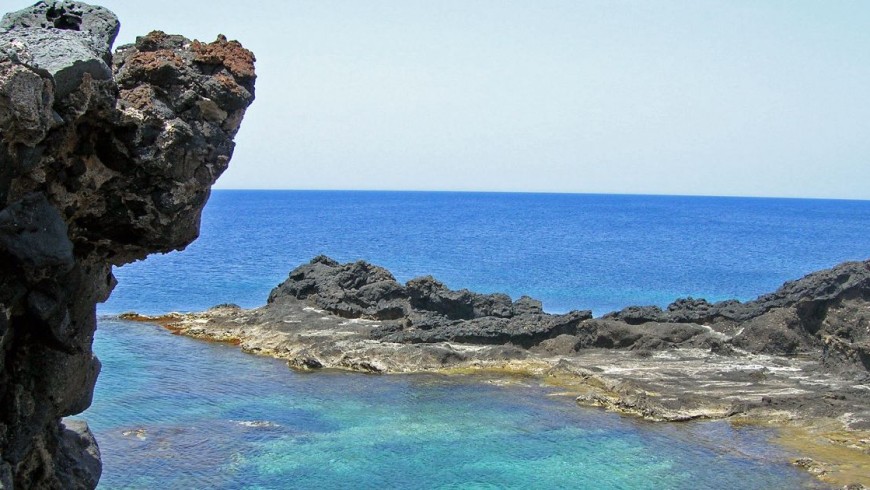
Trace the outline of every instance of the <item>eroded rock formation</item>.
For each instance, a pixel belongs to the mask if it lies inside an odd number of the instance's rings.
[[[774,292],[745,303],[733,300],[712,304],[702,299],[681,298],[663,310],[654,306],[631,307],[593,319],[589,310],[557,314],[543,313],[540,302],[526,296],[513,301],[505,294],[480,294],[465,290],[453,291],[429,275],[400,285],[388,270],[362,261],[342,264],[322,255],[293,270],[285,281],[272,290],[266,306],[252,311],[251,321],[280,326],[283,319],[297,314],[306,304],[341,318],[365,320],[357,334],[378,342],[406,344],[452,343],[511,346],[550,355],[570,355],[590,349],[623,349],[646,355],[663,350],[683,348],[708,350],[714,356],[739,356],[743,353],[783,356],[805,355],[818,360],[825,369],[867,378],[870,364],[870,261],[846,263],[787,283]],[[312,318],[305,323],[322,323],[325,331],[329,323]]]
[[[404,285],[399,284],[387,269],[361,261],[342,265],[326,256],[320,256],[290,272],[289,278],[270,292],[267,306],[279,311],[289,298],[294,306],[299,299],[344,318],[358,318],[382,321],[382,326],[372,332],[373,338],[389,342],[428,343],[447,341],[488,344],[512,343],[527,348],[560,334],[576,333],[579,323],[592,317],[591,311],[576,311],[563,315],[552,315],[543,313],[540,302],[524,296],[514,302],[506,294],[480,294],[465,290],[451,290],[430,276],[413,279]]]
[[[663,310],[655,306],[632,306],[593,320],[590,311],[576,311],[561,315],[543,313],[539,301],[524,296],[513,303],[505,294],[480,294],[464,290],[452,291],[430,276],[414,279],[402,286],[386,269],[363,262],[341,264],[322,256],[293,270],[287,279],[272,291],[266,308],[278,309],[287,300],[300,300],[344,318],[361,318],[379,321],[379,327],[371,332],[371,337],[380,341],[410,343],[459,342],[477,344],[510,344],[525,348],[536,346],[554,353],[566,353],[592,348],[610,348],[651,351],[683,347],[710,349],[717,354],[733,354],[735,349],[758,354],[790,355],[801,354],[816,355],[829,369],[864,372],[870,369],[870,262],[850,262],[786,283],[776,291],[745,303],[733,300],[712,304],[702,299],[680,298]]]
[[[338,368],[372,372],[409,372],[464,369],[504,369],[567,377],[588,393],[580,402],[601,405],[653,419],[680,420],[702,417],[728,417],[738,414],[791,412],[790,417],[837,417],[849,413],[849,430],[870,428],[870,406],[865,386],[870,376],[866,361],[870,262],[853,262],[808,275],[754,301],[710,304],[703,300],[681,299],[664,310],[654,307],[633,307],[595,319],[587,310],[554,315],[543,312],[539,301],[524,297],[512,302],[507,295],[451,290],[430,276],[399,284],[388,270],[362,261],[342,264],[322,255],[293,270],[287,279],[272,291],[265,306],[249,310],[226,304],[201,313],[172,314],[156,319],[174,331],[196,337],[238,343],[244,350],[285,359],[296,369]]]
[[[200,213],[208,198],[210,186],[226,168],[233,151],[233,140],[245,111],[254,98],[254,56],[242,46],[221,36],[214,43],[202,43],[156,31],[110,53],[120,22],[110,10],[77,2],[44,1],[24,10],[6,15],[0,23],[0,488],[93,488],[100,475],[99,451],[85,424],[62,419],[87,409],[101,364],[91,352],[97,302],[105,301],[114,285],[111,268],[143,258],[149,253],[182,249],[198,236]]]
[[[647,325],[655,323],[678,324],[706,324],[718,331],[734,335],[731,344],[748,352],[787,355],[817,353],[828,368],[839,370],[856,369],[870,371],[870,261],[843,263],[833,268],[812,273],[798,280],[788,282],[776,291],[744,303],[732,300],[712,304],[702,299],[685,298],[676,301],[663,310],[654,306],[630,307],[604,317],[635,325]]]

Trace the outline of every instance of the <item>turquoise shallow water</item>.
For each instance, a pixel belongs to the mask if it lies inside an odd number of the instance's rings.
[[[765,442],[771,433],[758,429],[734,429],[724,423],[653,424],[575,405],[569,397],[552,396],[553,390],[530,382],[504,386],[481,377],[450,377],[427,375],[382,376],[331,372],[298,374],[276,360],[243,354],[236,348],[178,337],[151,325],[102,320],[94,346],[104,366],[92,408],[85,415],[97,435],[104,455],[103,489],[206,488],[428,488],[753,489],[822,487],[807,475],[787,465],[787,455]]]
[[[101,488],[796,488],[819,485],[783,462],[788,458],[767,443],[768,432],[750,429],[734,430],[722,423],[650,424],[580,407],[537,386],[497,386],[482,379],[426,376],[370,376],[342,373],[296,374],[277,361],[245,355],[233,348],[180,338],[146,325],[122,323],[101,319],[94,348],[104,364],[92,408],[85,413],[103,447],[105,467]],[[649,196],[439,193],[216,191],[204,212],[201,237],[184,252],[158,256],[115,270],[120,283],[100,313],[190,311],[228,302],[257,307],[292,268],[323,252],[343,261],[362,259],[390,268],[400,281],[431,273],[451,287],[537,297],[550,312],[590,307],[597,315],[632,304],[666,304],[680,296],[750,299],[811,271],[870,256],[870,202]]]

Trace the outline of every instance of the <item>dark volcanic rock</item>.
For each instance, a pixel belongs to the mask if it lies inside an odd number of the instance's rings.
[[[119,29],[119,21],[113,13],[105,9],[77,2],[40,2],[30,8],[8,14],[0,22],[0,44],[6,45],[16,52],[20,59],[27,59],[27,63],[49,72],[55,85],[55,98],[61,98],[76,89],[82,82],[86,74],[95,79],[108,81],[112,78],[110,49]]]
[[[654,351],[678,348],[703,349],[720,356],[738,356],[740,351],[780,355],[806,354],[820,357],[825,366],[835,371],[866,372],[870,364],[870,262],[848,263],[787,283],[777,291],[745,304],[734,300],[714,303],[692,298],[679,299],[663,310],[655,306],[631,307],[593,320],[589,311],[576,311],[561,315],[543,313],[540,302],[525,296],[514,302],[505,294],[481,294],[465,290],[452,290],[430,276],[413,279],[403,286],[387,270],[361,261],[343,265],[327,257],[320,256],[291,272],[287,280],[272,291],[267,308],[298,300],[341,317],[374,320],[381,322],[371,329],[370,337],[380,341],[417,344],[447,342],[496,345],[509,344],[543,353],[562,354],[587,349],[628,349],[645,356]]]
[[[155,32],[121,48],[113,58],[110,49],[120,25],[111,11],[78,2],[47,1],[5,16],[0,23],[0,488],[94,488],[100,473],[99,451],[84,422],[60,421],[89,407],[100,364],[91,351],[97,302],[105,301],[115,283],[110,268],[144,258],[147,254],[182,249],[198,235],[200,213],[215,179],[224,171],[232,154],[234,136],[254,91],[253,55],[236,42],[221,38],[209,45]]]
[[[467,290],[452,291],[431,276],[421,278],[413,279],[407,283],[407,288],[411,305],[414,309],[432,312],[443,316],[451,320],[460,319],[470,320],[476,318],[489,317],[508,318],[513,316],[512,300],[506,294],[481,295]]]
[[[98,54],[103,55],[109,53],[112,45],[119,31],[120,25],[116,16],[110,11],[101,7],[73,1],[62,2],[40,1],[32,7],[5,15],[0,23],[0,31],[19,30],[30,28],[45,32],[62,31],[77,32],[87,39],[86,45]],[[110,61],[111,57],[107,56],[105,61]]]
[[[403,317],[408,307],[407,294],[405,290],[386,269],[361,261],[343,265],[325,256],[318,256],[309,263],[301,266],[292,271],[287,280],[274,289],[269,295],[268,304],[279,302],[285,297],[308,300],[312,305],[346,318],[366,318],[384,320],[390,320]]]
[[[596,319],[582,322],[573,334],[560,336],[542,343],[537,351],[560,355],[565,355],[584,349],[602,348],[607,349],[626,349],[641,352],[691,347],[709,349],[722,347],[723,342],[717,335],[706,328],[692,324],[681,324],[650,323],[639,326],[620,321]]]
[[[752,301],[742,303],[736,300],[725,301],[712,304],[703,299],[684,298],[676,300],[664,311],[654,306],[630,306],[618,312],[609,313],[604,317],[636,324],[650,322],[689,323],[713,323],[725,321],[740,322],[756,318],[775,308],[799,307],[804,311],[801,315],[808,318],[817,313],[823,306],[849,296],[866,295],[870,288],[870,261],[863,262],[847,262],[830,269],[814,272],[798,280],[787,282],[775,292],[763,295]]]
[[[617,320],[634,325],[638,325],[650,322],[707,324],[722,321],[740,321],[751,317],[744,312],[745,305],[733,300],[712,304],[703,299],[688,298],[678,299],[672,303],[664,310],[656,306],[629,306],[620,311],[607,314],[602,318]]]
[[[444,342],[444,341],[475,344],[512,344],[525,348],[529,348],[551,338],[565,334],[576,334],[580,323],[591,318],[591,311],[575,311],[562,315],[540,314],[525,314],[506,318],[495,316],[478,317],[470,320],[444,322],[440,324],[429,325],[424,329],[411,327],[399,332],[387,334],[380,340],[389,341],[419,343]]]
[[[811,334],[805,330],[800,318],[792,308],[777,308],[750,319],[740,324],[742,330],[731,340],[734,346],[753,352],[790,355],[808,351],[819,344]]]
[[[732,345],[753,352],[786,355],[821,350],[828,366],[835,369],[848,369],[852,366],[870,370],[870,315],[866,312],[870,301],[870,261],[843,263],[833,268],[812,273],[798,280],[787,282],[776,291],[745,303],[733,300],[711,304],[704,300],[682,299],[673,303],[664,311],[656,307],[630,307],[618,312],[607,314],[604,318],[639,325],[655,322],[662,323],[690,323],[707,324],[718,330],[729,330],[736,333]]]
[[[66,460],[57,466],[67,474],[60,475],[64,482],[78,482],[81,487],[89,488],[95,487],[99,480],[102,468],[99,449],[96,440],[84,421],[65,419],[60,423],[60,443],[62,449],[58,455]]]
[[[559,315],[543,314],[540,302],[525,296],[514,302],[505,294],[480,294],[465,290],[453,291],[430,276],[410,280],[405,286],[400,285],[387,270],[362,261],[342,265],[326,256],[320,256],[290,272],[288,279],[274,289],[269,296],[268,304],[277,306],[287,299],[307,301],[311,305],[342,317],[378,320],[386,322],[373,332],[373,337],[384,341],[412,343],[431,343],[447,341],[483,344],[503,344],[510,343],[527,348],[553,336],[576,333],[580,322],[591,318],[591,312],[585,311]]]

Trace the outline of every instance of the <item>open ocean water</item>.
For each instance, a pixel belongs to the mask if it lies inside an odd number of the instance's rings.
[[[341,373],[296,374],[279,361],[246,355],[234,348],[173,336],[157,327],[102,318],[94,347],[103,364],[92,407],[84,415],[99,439],[105,460],[101,488],[728,488],[813,488],[820,484],[787,464],[788,455],[768,444],[769,432],[755,428],[733,429],[726,423],[652,424],[583,407],[540,386],[502,386],[477,377],[381,376]],[[120,284],[99,313],[192,311],[231,301],[245,307],[259,306],[291,269],[321,253],[342,261],[363,259],[389,268],[400,281],[430,273],[450,287],[537,297],[550,312],[590,308],[597,315],[632,304],[666,304],[679,296],[750,299],[814,270],[870,257],[870,201],[593,195],[392,192],[215,191],[204,213],[201,237],[184,252],[158,256],[115,270]]]

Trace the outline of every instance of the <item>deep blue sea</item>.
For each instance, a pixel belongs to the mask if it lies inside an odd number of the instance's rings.
[[[531,381],[505,385],[477,377],[379,376],[329,372],[299,375],[275,360],[242,354],[236,348],[177,337],[153,326],[120,322],[103,317],[94,344],[103,365],[92,408],[85,413],[104,451],[104,475],[100,488],[693,488],[812,488],[817,482],[786,464],[790,455],[768,444],[769,432],[751,428],[735,429],[724,423],[652,424],[574,405],[573,401]],[[182,252],[159,256],[115,270],[119,285],[99,313],[192,311],[231,301],[245,307],[259,306],[291,269],[321,253],[343,261],[363,259],[389,268],[400,281],[430,273],[450,287],[537,297],[551,313],[588,308],[599,314],[633,304],[666,304],[680,296],[750,299],[814,270],[870,257],[870,201],[595,195],[393,192],[215,191],[204,213],[200,239]]]

